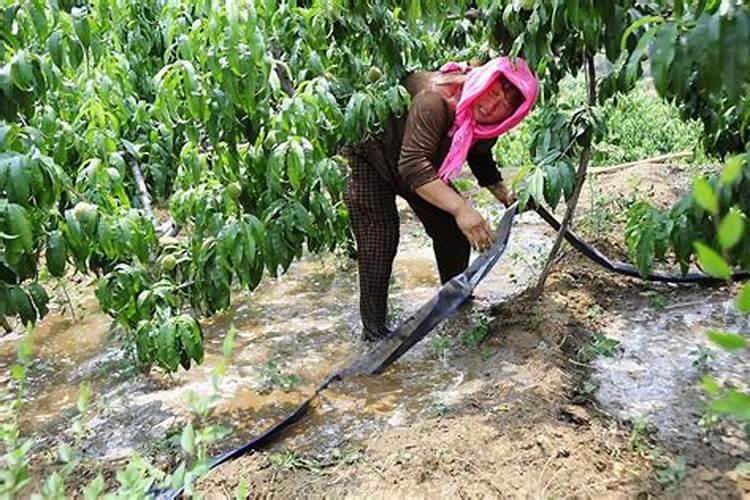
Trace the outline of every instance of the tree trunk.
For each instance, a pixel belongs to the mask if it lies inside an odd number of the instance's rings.
[[[532,293],[532,297],[536,299],[541,295],[547,278],[551,270],[562,243],[566,231],[570,225],[576,208],[580,193],[586,177],[587,170],[591,157],[591,147],[590,144],[583,148],[580,156],[576,176],[576,183],[571,197],[568,201],[566,211],[559,231],[539,279]],[[593,57],[589,55],[586,58],[586,73],[588,100],[588,105],[593,107],[596,103],[596,78],[594,66]]]

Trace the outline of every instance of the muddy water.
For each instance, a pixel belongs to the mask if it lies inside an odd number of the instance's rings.
[[[76,323],[54,312],[33,333],[35,363],[31,368],[21,423],[24,431],[48,436],[66,432],[75,407],[79,383],[90,382],[95,401],[87,420],[89,433],[83,448],[87,456],[111,461],[129,456],[133,450],[159,446],[170,430],[179,429],[189,416],[186,393],[210,394],[213,369],[221,362],[222,342],[230,326],[236,329],[236,343],[231,362],[221,382],[222,397],[215,411],[215,418],[234,427],[233,442],[242,442],[278,421],[304,399],[328,375],[368,348],[358,337],[356,264],[330,256],[323,258],[304,258],[279,279],[267,280],[253,292],[235,294],[231,309],[204,322],[206,356],[203,365],[168,376],[153,371],[146,375],[131,369],[117,341],[108,335],[110,319],[96,310],[95,300],[87,299]],[[375,431],[404,424],[433,409],[443,395],[454,395],[466,377],[472,378],[473,367],[447,363],[431,348],[429,336],[383,376],[339,382],[321,397],[311,417],[292,431],[283,445],[321,451],[366,437]],[[431,335],[444,335],[460,345],[460,335],[473,328],[486,308],[524,290],[537,274],[551,242],[549,230],[531,213],[518,218],[505,256],[475,292],[477,300]],[[431,297],[439,286],[431,245],[407,219],[395,264],[390,296],[391,321],[395,326]],[[296,374],[301,382],[288,393],[278,388],[267,394],[259,394],[258,382],[269,359],[275,361],[283,372]],[[0,345],[0,367],[5,368],[12,362],[18,338],[7,338]]]
[[[34,405],[27,406],[21,417],[21,423],[26,424],[33,429],[42,424],[49,421],[75,405],[78,395],[77,372],[93,358],[99,356],[105,346],[110,321],[108,317],[98,312],[98,305],[95,298],[91,296],[79,305],[78,315],[85,314],[75,321],[61,314],[50,314],[47,319],[36,327],[33,333],[33,346],[34,360],[27,379],[27,389],[28,401]],[[5,377],[8,373],[7,368],[15,362],[16,348],[22,336],[15,334],[4,337],[0,343],[0,373]]]
[[[630,421],[640,420],[652,424],[660,440],[672,444],[680,453],[690,453],[690,444],[704,441],[711,460],[750,459],[750,448],[739,425],[724,422],[712,428],[701,423],[707,399],[698,386],[704,374],[711,374],[722,384],[744,391],[750,390],[750,362],[744,353],[729,353],[715,346],[706,339],[705,331],[710,328],[736,332],[750,332],[750,318],[739,315],[735,309],[733,294],[695,289],[680,293],[678,302],[668,305],[664,311],[657,311],[641,303],[624,311],[602,332],[620,341],[620,349],[612,358],[601,358],[595,363],[594,380],[600,385],[595,395],[607,412]],[[695,458],[706,459],[704,448],[704,456]]]

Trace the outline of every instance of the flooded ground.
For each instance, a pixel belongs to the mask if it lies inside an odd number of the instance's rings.
[[[702,333],[707,326],[748,331],[747,319],[733,313],[729,291],[691,287],[658,287],[612,276],[569,253],[551,277],[542,300],[529,303],[521,294],[534,283],[554,235],[533,213],[517,217],[506,254],[475,292],[476,298],[422,341],[381,376],[339,381],[321,395],[309,416],[266,452],[250,455],[220,467],[201,486],[208,497],[229,498],[241,478],[259,495],[281,496],[430,497],[586,496],[648,497],[669,487],[655,481],[655,461],[630,447],[633,422],[649,420],[661,445],[688,459],[688,468],[709,467],[710,487],[696,487],[709,498],[729,496],[742,489],[726,474],[748,458],[747,440],[739,427],[720,422],[709,429],[701,423],[704,401],[695,384],[704,371],[742,388],[750,379],[750,361],[728,356],[708,346]],[[222,394],[213,419],[234,429],[216,452],[243,443],[280,420],[309,395],[325,377],[368,349],[358,338],[356,263],[339,257],[304,258],[279,279],[265,281],[256,291],[235,293],[232,308],[204,323],[206,357],[203,365],[171,375],[134,371],[108,330],[111,321],[99,311],[88,287],[76,300],[78,321],[53,311],[34,331],[34,359],[20,422],[23,430],[39,437],[35,450],[41,454],[69,429],[80,383],[90,382],[95,403],[86,420],[85,459],[94,467],[118,467],[137,449],[167,468],[177,460],[181,427],[191,418],[185,394],[210,394],[212,372],[222,359],[222,346],[227,330],[236,328],[236,346],[220,386]],[[402,211],[403,234],[391,287],[390,309],[394,326],[432,296],[439,285],[431,248],[409,211]],[[584,367],[577,357],[595,332],[620,341],[618,349]],[[0,340],[0,365],[6,373],[19,337],[8,336]],[[262,387],[290,375],[299,378],[292,388]],[[654,295],[668,297],[655,308]]]
[[[252,293],[242,291],[233,297],[234,306],[204,323],[206,357],[203,364],[167,377],[155,371],[148,375],[133,371],[115,339],[108,338],[109,318],[97,311],[95,299],[88,299],[80,305],[77,322],[52,313],[33,333],[34,364],[29,374],[27,393],[21,419],[22,430],[52,436],[65,429],[69,418],[73,414],[80,384],[88,381],[97,402],[88,423],[90,437],[83,447],[90,458],[108,461],[121,459],[158,440],[189,417],[184,398],[190,390],[202,395],[211,391],[211,373],[220,361],[224,337],[229,328],[236,328],[236,345],[227,371],[221,382],[222,399],[216,411],[217,418],[233,427],[236,439],[247,439],[275,423],[309,395],[325,377],[368,348],[358,337],[356,262],[328,258],[307,258],[294,264],[282,278],[266,281]],[[404,417],[430,410],[434,391],[447,387],[461,377],[461,371],[435,361],[434,350],[426,341],[407,354],[396,368],[378,379],[341,382],[326,393],[310,423],[315,432],[299,431],[291,442],[328,448],[334,446],[323,436],[334,435],[346,440],[362,438],[385,427],[398,425]],[[523,290],[536,273],[550,242],[543,226],[530,215],[520,217],[514,232],[524,236],[511,242],[507,257],[476,291],[476,299],[465,313],[438,328],[437,336],[473,327],[487,307]],[[405,236],[395,263],[390,298],[390,311],[394,326],[432,296],[439,286],[432,250],[426,238]],[[283,372],[296,375],[300,381],[289,391],[278,389],[260,395],[259,387],[271,361]],[[17,337],[5,337],[1,349],[3,369],[14,360]]]
[[[734,387],[746,393],[750,388],[750,363],[745,354],[727,352],[708,341],[705,332],[710,328],[735,332],[750,332],[750,318],[737,313],[733,294],[703,289],[687,289],[675,297],[676,302],[656,308],[642,305],[629,306],[601,330],[604,334],[619,341],[620,347],[612,357],[601,357],[594,363],[593,380],[599,384],[595,397],[607,412],[623,419],[653,427],[660,441],[669,443],[682,454],[700,461],[728,465],[739,459],[750,460],[750,444],[741,426],[713,421],[706,411],[706,394],[699,388],[703,375],[712,375],[723,386]],[[704,447],[696,448],[695,442],[705,443]],[[651,297],[668,297],[668,295],[655,295]]]

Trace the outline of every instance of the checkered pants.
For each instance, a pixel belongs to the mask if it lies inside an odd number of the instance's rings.
[[[360,296],[360,313],[364,329],[376,335],[386,333],[386,320],[388,287],[399,239],[399,221],[395,200],[396,193],[402,196],[409,204],[423,225],[432,242],[442,284],[464,271],[468,264],[470,253],[469,242],[458,227],[452,215],[434,206],[413,193],[402,192],[381,176],[367,160],[351,153],[349,157],[351,172],[344,196],[357,246]]]

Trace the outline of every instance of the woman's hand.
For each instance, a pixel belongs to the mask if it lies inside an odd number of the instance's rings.
[[[492,244],[494,239],[489,225],[482,215],[475,209],[465,202],[455,215],[457,225],[469,241],[471,247],[477,251],[482,252],[488,249]]]
[[[501,181],[487,187],[497,199],[507,207],[516,201],[516,196],[512,193],[507,188],[502,181]]]
[[[453,215],[459,228],[468,240],[472,248],[478,251],[483,251],[489,248],[493,241],[492,233],[489,225],[481,214],[467,203],[459,194],[440,180],[435,180],[414,189],[418,195],[435,206]]]

